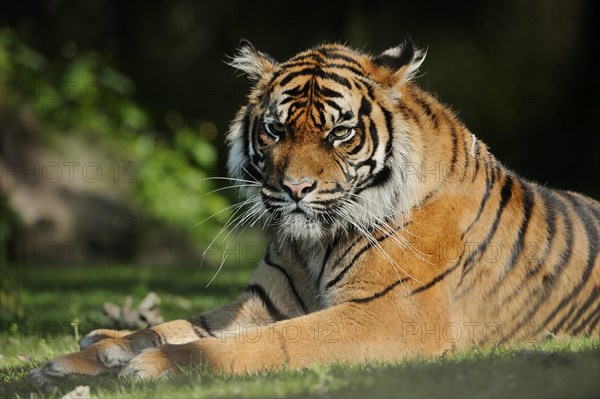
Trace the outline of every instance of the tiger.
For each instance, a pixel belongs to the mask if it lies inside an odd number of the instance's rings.
[[[31,373],[40,382],[77,375],[123,375],[149,379],[172,375],[189,367],[230,375],[306,367],[313,364],[391,362],[417,355],[430,356],[476,347],[534,342],[552,337],[596,336],[600,330],[600,263],[599,254],[600,202],[577,193],[551,189],[523,178],[500,164],[483,141],[467,129],[454,112],[414,82],[426,55],[408,39],[376,56],[338,43],[317,45],[280,63],[244,39],[229,63],[250,82],[250,94],[231,123],[227,136],[229,175],[241,188],[247,220],[262,220],[271,239],[245,290],[233,302],[197,315],[133,332],[96,329],[80,342],[81,351],[52,359]]]

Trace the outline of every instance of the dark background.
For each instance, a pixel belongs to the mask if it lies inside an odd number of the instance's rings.
[[[133,79],[137,89],[134,97],[149,110],[158,129],[163,127],[168,110],[177,111],[187,120],[208,118],[215,121],[218,128],[217,142],[222,142],[229,120],[242,102],[247,89],[245,80],[233,77],[233,71],[223,63],[234,50],[240,38],[247,38],[259,48],[282,60],[305,48],[327,41],[340,41],[375,53],[395,45],[409,34],[419,46],[429,48],[419,84],[438,93],[439,98],[453,107],[472,131],[489,144],[498,157],[517,172],[555,187],[575,189],[599,198],[600,137],[597,119],[600,110],[598,96],[598,48],[598,2],[588,1],[444,2],[440,4],[423,1],[298,1],[294,2],[190,1],[48,1],[30,2],[12,2],[3,5],[3,21],[24,35],[32,46],[52,59],[67,51],[92,49],[105,56],[113,66]],[[221,166],[225,158],[220,151]]]

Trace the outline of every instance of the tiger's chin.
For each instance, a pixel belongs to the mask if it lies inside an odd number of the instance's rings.
[[[310,216],[303,212],[295,211],[279,216],[277,221],[273,223],[273,226],[276,234],[280,236],[279,238],[290,239],[299,242],[310,242],[319,241],[324,237],[329,234],[331,226],[326,226],[323,221]]]

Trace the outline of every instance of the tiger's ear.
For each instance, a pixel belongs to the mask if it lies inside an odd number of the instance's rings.
[[[372,59],[376,69],[376,76],[380,81],[388,83],[392,85],[409,81],[413,79],[424,60],[427,52],[423,50],[416,49],[411,38],[407,37],[404,41],[397,46],[387,50]]]
[[[258,50],[246,39],[241,39],[236,53],[228,64],[236,69],[246,76],[247,79],[252,83],[259,81],[261,77],[273,71],[278,64],[271,56]]]

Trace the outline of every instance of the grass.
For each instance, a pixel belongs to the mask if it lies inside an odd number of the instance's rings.
[[[414,358],[391,364],[313,366],[303,370],[273,372],[239,377],[212,375],[200,370],[190,371],[172,379],[149,383],[126,379],[104,379],[73,381],[42,391],[31,386],[27,378],[28,372],[50,358],[77,349],[75,331],[83,333],[106,322],[101,313],[101,305],[107,301],[121,303],[126,295],[133,295],[136,302],[152,289],[162,298],[161,310],[167,320],[185,316],[208,309],[231,300],[242,290],[249,278],[251,270],[227,265],[209,287],[204,288],[216,270],[190,267],[144,268],[140,265],[110,266],[90,267],[24,267],[11,277],[18,288],[15,310],[1,309],[0,397],[60,397],[78,384],[90,384],[93,396],[105,398],[204,397],[400,397],[600,397],[600,338],[583,338],[547,341],[526,347],[480,348],[433,358]],[[71,324],[74,320],[80,324],[76,329]]]

